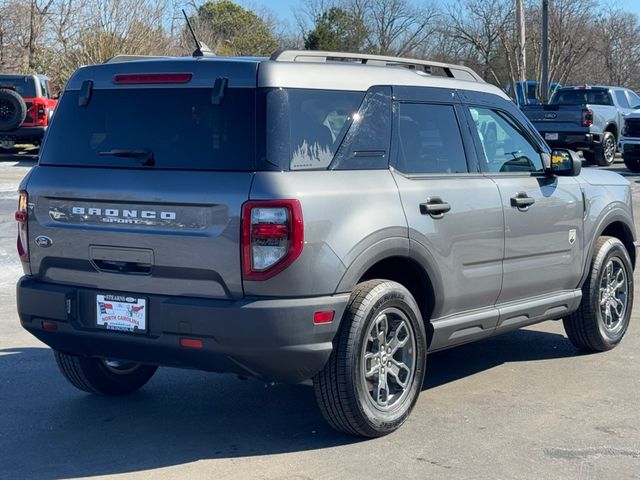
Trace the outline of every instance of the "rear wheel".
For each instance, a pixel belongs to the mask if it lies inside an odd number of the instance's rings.
[[[101,359],[77,356],[57,351],[54,351],[56,361],[61,372],[72,385],[81,390],[95,394],[109,396],[129,394],[139,389],[148,382],[158,368],[154,365],[145,365],[137,363],[117,360]]]
[[[589,275],[582,289],[582,300],[579,309],[563,321],[568,338],[577,348],[587,351],[604,351],[614,348],[623,338],[628,328],[633,304],[633,270],[627,250],[618,238],[603,236],[597,240]]]
[[[325,418],[332,427],[342,432],[369,437],[378,437],[392,432],[401,426],[407,418],[416,402],[422,387],[426,362],[426,336],[419,308],[409,291],[399,283],[383,280],[373,280],[359,284],[354,291],[342,321],[331,356],[326,366],[314,379],[314,387],[318,403]]]
[[[624,155],[624,162],[626,167],[632,172],[636,173],[640,173],[640,156],[638,156]]]
[[[614,135],[610,132],[605,132],[603,136],[601,144],[594,147],[594,161],[600,166],[609,166],[614,163],[616,150],[616,140]]]

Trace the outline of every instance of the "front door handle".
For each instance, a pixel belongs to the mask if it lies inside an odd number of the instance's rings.
[[[425,215],[429,215],[433,218],[442,218],[445,214],[451,210],[451,206],[449,203],[445,202],[439,197],[428,197],[426,202],[420,204],[420,210],[421,214]]]
[[[513,197],[511,197],[511,206],[517,208],[522,211],[527,211],[531,205],[535,204],[535,199],[529,196],[524,192],[519,192]]]

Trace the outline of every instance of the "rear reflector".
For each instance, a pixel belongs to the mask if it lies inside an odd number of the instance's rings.
[[[191,81],[192,77],[192,73],[153,73],[149,74],[118,74],[114,76],[114,84],[157,84],[180,83],[187,83]]]
[[[42,328],[47,331],[57,331],[58,327],[57,323],[50,321],[43,320],[41,323]]]
[[[334,317],[334,311],[318,311],[320,312],[315,312],[314,315],[313,320],[314,324],[321,324],[330,323],[333,321]]]
[[[181,347],[199,349],[203,348],[203,344],[202,340],[198,339],[188,338],[180,338],[179,342]]]

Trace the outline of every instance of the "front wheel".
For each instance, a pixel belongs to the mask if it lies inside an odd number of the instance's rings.
[[[149,381],[159,367],[155,365],[145,365],[132,362],[76,356],[58,351],[54,351],[55,356],[59,369],[63,375],[72,385],[81,390],[98,395],[111,396],[128,394],[138,390]]]
[[[579,349],[592,352],[611,350],[623,339],[629,325],[633,304],[633,270],[629,255],[623,243],[618,238],[603,236],[597,240],[589,275],[582,289],[582,301],[578,310],[563,320],[565,330],[570,341]]]
[[[416,402],[422,387],[426,364],[426,335],[421,313],[411,293],[403,286],[395,282],[384,280],[372,280],[357,285],[353,292],[335,341],[333,351],[325,367],[314,379],[314,388],[317,400],[324,417],[333,428],[346,433],[369,437],[378,437],[392,432],[401,426],[407,418]]]

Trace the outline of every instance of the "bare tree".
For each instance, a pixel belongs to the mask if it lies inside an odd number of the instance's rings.
[[[616,9],[598,22],[598,28],[600,32],[596,49],[596,65],[602,65],[599,69],[601,81],[607,84],[624,86],[640,90],[640,24],[637,16]]]
[[[434,37],[438,31],[439,10],[432,4],[425,4],[421,6],[415,6],[407,0],[352,0],[349,5],[351,12],[355,15],[363,18],[363,24],[369,28],[368,51],[385,55],[412,56]]]
[[[550,83],[584,82],[583,78],[593,67],[592,62],[599,33],[596,26],[598,11],[598,6],[596,0],[554,0],[549,7],[549,77]],[[537,62],[533,65],[535,78],[541,81],[541,54],[540,49],[541,43],[540,2],[530,0],[528,10],[529,23],[528,27],[528,43]]]
[[[490,2],[483,0],[459,0],[448,10],[448,16],[450,21],[449,34],[454,40],[467,47],[467,52],[470,60],[475,60],[480,68],[483,77],[499,85],[504,85],[507,79],[512,81],[517,77],[513,62],[515,42],[513,41],[514,29],[513,0],[494,0]],[[505,73],[504,62],[506,57],[507,68]]]

